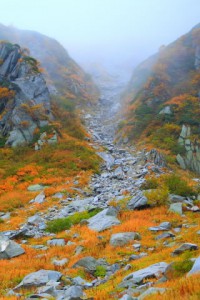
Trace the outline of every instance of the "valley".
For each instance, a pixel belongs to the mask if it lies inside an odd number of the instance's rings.
[[[1,234],[1,254],[10,255],[11,260],[3,259],[0,276],[2,284],[1,291],[3,299],[92,299],[96,300],[117,299],[198,299],[198,289],[199,275],[184,277],[192,269],[195,259],[199,254],[199,209],[194,203],[195,180],[193,190],[187,190],[187,183],[182,181],[187,193],[191,193],[191,197],[186,197],[178,194],[178,187],[169,182],[176,180],[171,171],[165,167],[162,155],[155,151],[140,151],[135,147],[128,144],[125,138],[120,143],[115,141],[118,123],[118,114],[120,110],[120,94],[125,86],[117,81],[106,83],[98,82],[101,94],[97,104],[89,112],[82,115],[87,133],[87,142],[100,158],[100,168],[98,172],[94,172],[81,186],[80,181],[84,180],[79,176],[72,177],[68,182],[60,182],[56,189],[56,193],[47,194],[51,186],[46,187],[40,184],[28,186],[29,196],[34,195],[33,200],[24,207],[13,211],[6,220],[6,213],[2,215],[3,222],[2,228],[8,229],[12,223],[12,230],[4,230]],[[18,228],[16,221],[16,214],[23,214],[23,224]],[[10,240],[10,252],[2,246]],[[16,245],[11,243],[15,240],[21,248],[17,253]],[[169,190],[163,197],[164,186],[163,181]],[[163,203],[153,201],[164,198]],[[92,159],[88,154],[86,160]],[[198,258],[195,263],[198,269]],[[165,202],[169,196],[169,201]]]
[[[199,282],[200,276],[200,126],[200,25],[198,24],[187,33],[168,45],[160,47],[158,52],[141,63],[134,69],[130,81],[129,75],[132,64],[126,57],[117,57],[117,47],[113,51],[113,57],[109,57],[107,68],[91,60],[87,66],[90,74],[86,73],[71,57],[63,46],[53,38],[30,30],[22,30],[0,24],[0,254],[0,299],[21,300],[41,299],[52,300],[199,300],[200,296]],[[108,49],[100,49],[96,56],[103,57]],[[111,63],[116,55],[117,65]],[[68,33],[74,28],[70,27]]]

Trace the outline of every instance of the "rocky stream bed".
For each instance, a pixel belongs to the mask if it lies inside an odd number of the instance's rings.
[[[120,223],[118,216],[119,209],[117,203],[123,200],[126,194],[128,200],[127,204],[127,208],[131,210],[146,207],[147,205],[147,199],[140,189],[145,180],[145,175],[150,171],[159,174],[163,173],[163,167],[165,163],[161,155],[154,150],[149,153],[137,151],[134,147],[130,147],[126,142],[119,144],[115,143],[115,133],[117,126],[117,120],[116,115],[120,109],[119,99],[119,95],[123,87],[115,83],[112,85],[104,85],[101,89],[102,93],[94,112],[84,116],[86,126],[91,136],[90,142],[102,159],[101,172],[92,176],[88,192],[78,189],[78,195],[73,198],[66,197],[62,192],[55,194],[62,207],[54,206],[48,209],[48,213],[39,213],[30,217],[27,221],[20,229],[4,232],[3,231],[0,240],[1,254],[0,258],[11,258],[23,254],[23,247],[13,241],[14,238],[21,236],[25,239],[30,237],[35,238],[39,238],[43,236],[48,236],[49,240],[46,245],[35,245],[34,248],[46,249],[52,246],[63,246],[67,245],[65,240],[45,231],[47,221],[67,217],[77,212],[90,211],[97,208],[102,209],[99,213],[87,220],[85,222],[90,229],[100,232]],[[116,271],[123,267],[128,269],[130,265],[122,263],[108,264],[104,258],[96,259],[92,257],[84,257],[78,261],[73,267],[82,267],[93,276],[97,266],[103,266],[106,271],[105,278],[95,278],[91,283],[79,277],[73,278],[68,278],[68,283],[63,285],[61,272],[50,270],[40,270],[26,276],[14,289],[9,291],[7,295],[18,295],[20,298],[20,288],[24,288],[35,287],[37,291],[34,295],[29,296],[25,299],[48,299],[48,297],[59,300],[89,299],[84,294],[84,290],[104,283],[110,279]],[[166,290],[157,288],[151,287],[151,283],[145,283],[145,279],[149,278],[160,279],[168,267],[168,263],[160,262],[132,273],[125,277],[119,287],[127,289],[118,299],[124,300],[139,299],[144,299],[146,294],[158,292],[162,293]],[[136,232],[120,232],[111,236],[110,244],[114,246],[121,245],[125,245],[131,241],[141,239],[140,235]],[[172,205],[174,205],[174,210],[181,209],[183,203],[187,204],[190,208],[194,207],[193,200],[178,196],[171,196]],[[158,226],[148,229],[154,231],[164,231],[164,235],[174,236],[169,230],[173,227],[170,222],[164,222]],[[196,244],[186,243],[176,250],[179,251],[173,255],[191,249],[198,249]],[[45,191],[41,190],[39,186],[34,186],[40,190],[37,197],[31,203],[42,203],[45,199]],[[131,261],[147,255],[147,253],[141,252],[136,255],[132,255]],[[66,259],[55,261],[55,265],[60,266],[67,263]],[[135,297],[131,296],[135,290],[141,296]],[[80,246],[76,248],[76,253],[80,253],[82,250]],[[199,260],[197,259],[195,268],[199,268]],[[114,201],[116,206],[108,205]],[[134,247],[140,247],[140,242]],[[180,206],[177,208],[177,201]]]

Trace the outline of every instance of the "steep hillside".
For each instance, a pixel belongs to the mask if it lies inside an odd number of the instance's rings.
[[[76,99],[83,100],[87,100],[86,104],[88,105],[93,102],[97,99],[98,92],[96,87],[93,83],[89,75],[85,73],[77,63],[69,56],[67,52],[62,45],[57,42],[56,40],[36,32],[25,30],[21,30],[11,27],[7,27],[1,24],[0,25],[0,40],[7,40],[11,42],[17,43],[24,47],[30,49],[31,56],[32,56],[39,60],[45,72],[45,76],[47,81],[50,85],[50,90],[53,94],[55,92],[54,87],[67,98]]]
[[[200,123],[199,118],[200,108],[199,104],[200,88],[200,24],[191,30],[191,31],[168,46],[162,47],[158,53],[140,65],[135,71],[124,97],[124,101],[128,102],[126,115],[127,119],[122,125],[124,134],[128,135],[130,140],[134,139],[141,143],[152,144],[158,148],[165,150],[170,155],[169,160],[173,161],[175,156],[182,168],[187,168],[200,173],[199,149],[197,140],[199,139],[199,127]]]

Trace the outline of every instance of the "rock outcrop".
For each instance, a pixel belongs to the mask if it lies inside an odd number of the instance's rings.
[[[8,40],[13,43],[17,43],[29,49],[30,49],[30,54],[38,60],[39,60],[42,66],[45,70],[44,76],[48,83],[50,93],[54,95],[59,93],[68,97],[72,99],[79,98],[86,101],[80,102],[86,104],[84,105],[89,105],[96,100],[98,96],[98,92],[97,88],[91,79],[89,75],[85,73],[81,67],[70,57],[68,53],[62,45],[54,39],[36,32],[27,30],[20,30],[16,28],[7,26],[0,24],[0,39],[4,40]]]
[[[188,169],[200,174],[200,144],[196,139],[193,143],[191,140],[191,127],[189,126],[183,125],[182,128],[179,139],[178,140],[179,145],[183,147],[185,153],[183,154],[178,154],[176,158],[177,158],[177,161],[182,169]]]
[[[14,147],[22,144],[31,142],[33,138],[34,130],[47,125],[50,118],[52,119],[49,92],[46,83],[39,69],[38,62],[33,58],[27,55],[27,51],[22,49],[19,45],[6,42],[0,42],[0,101],[1,99],[0,108],[0,133],[2,138],[6,138],[6,144]]]

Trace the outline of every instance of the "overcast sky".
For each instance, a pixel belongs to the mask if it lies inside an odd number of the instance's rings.
[[[103,59],[112,63],[116,63],[120,64],[126,62],[130,65],[134,65],[157,51],[160,45],[169,43],[188,31],[195,25],[200,22],[200,0],[0,0],[0,22],[6,25],[13,25],[18,28],[34,30],[55,38],[65,46],[72,57],[82,63],[85,61],[93,61]]]

